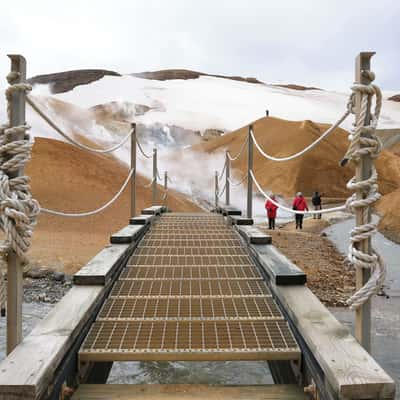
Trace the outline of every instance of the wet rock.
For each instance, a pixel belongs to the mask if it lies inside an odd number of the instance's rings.
[[[53,272],[52,277],[53,280],[59,282],[64,282],[65,280],[65,274],[62,272]]]
[[[31,269],[25,272],[24,276],[33,279],[42,279],[47,277],[52,271],[49,270],[45,268],[31,268]]]

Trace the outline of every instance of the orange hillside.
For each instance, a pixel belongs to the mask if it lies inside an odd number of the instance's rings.
[[[27,174],[31,177],[33,193],[43,207],[69,212],[90,211],[104,204],[117,192],[129,173],[127,167],[111,156],[89,153],[63,142],[36,137],[33,149],[33,159],[28,163]],[[31,249],[31,260],[39,265],[64,269],[68,272],[77,270],[109,242],[109,236],[129,222],[130,212],[129,203],[130,193],[128,187],[118,201],[103,212],[94,216],[79,218],[71,218],[52,216],[42,213],[34,233],[33,245]],[[199,211],[198,207],[179,193],[170,190],[168,205],[173,211]],[[137,176],[137,211],[151,205],[151,191],[142,187],[149,181],[141,176]]]
[[[263,187],[276,193],[291,197],[296,191],[302,191],[307,197],[317,190],[328,197],[344,198],[350,194],[346,189],[346,183],[353,175],[353,166],[340,167],[339,162],[345,153],[348,145],[348,134],[345,130],[338,128],[325,140],[321,142],[318,146],[301,157],[287,162],[277,162],[266,160],[254,147],[254,172],[258,180]],[[265,117],[254,122],[253,126],[256,139],[262,148],[271,155],[281,157],[290,155],[299,151],[311,143],[327,129],[329,125],[315,123],[311,121],[288,121],[271,117]],[[376,163],[380,178],[380,191],[385,194],[394,190],[400,186],[400,157],[384,150]],[[205,151],[211,153],[229,149],[232,155],[236,155],[246,137],[249,128],[245,127],[209,142],[194,146],[194,150]],[[236,174],[236,180],[247,170],[247,149],[238,161],[233,162],[233,169],[239,170],[240,174]]]

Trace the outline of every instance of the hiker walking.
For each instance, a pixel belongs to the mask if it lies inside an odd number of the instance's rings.
[[[302,211],[308,211],[308,207],[306,201],[301,192],[298,192],[293,202],[293,210]],[[303,219],[304,215],[299,213],[295,213],[296,225],[296,229],[302,229]]]
[[[274,201],[272,201],[268,199],[265,204],[265,209],[267,210],[267,214],[269,226],[269,229],[275,230],[275,221],[277,213],[278,206],[274,203],[276,199],[274,195],[272,195],[271,198]]]
[[[312,197],[312,203],[314,207],[314,210],[321,210],[322,208],[321,193],[320,195],[318,191],[316,191]],[[313,218],[316,219],[316,218],[321,219],[321,215],[322,216],[319,212],[319,214],[313,214]]]

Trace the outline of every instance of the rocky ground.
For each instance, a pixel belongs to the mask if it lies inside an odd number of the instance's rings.
[[[265,224],[262,229],[272,236],[273,244],[284,254],[297,265],[304,270],[307,275],[307,284],[310,288],[325,305],[330,306],[346,306],[345,302],[354,291],[355,287],[355,275],[353,270],[349,268],[344,257],[326,236],[322,231],[329,225],[329,222],[323,219],[306,219],[304,222],[304,229],[301,231],[296,231],[293,222],[273,231],[267,230]]]

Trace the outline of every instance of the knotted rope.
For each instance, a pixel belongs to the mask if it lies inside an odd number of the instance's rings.
[[[30,142],[27,133],[30,127],[26,124],[11,127],[11,106],[12,94],[19,91],[27,92],[31,90],[31,86],[25,83],[17,83],[20,74],[16,72],[12,72],[7,76],[7,80],[10,85],[6,90],[7,108],[7,112],[9,123],[0,127],[0,211],[1,215],[0,226],[4,232],[6,237],[0,248],[0,253],[5,257],[12,249],[25,265],[28,261],[26,254],[30,246],[34,228],[40,209],[38,202],[32,198],[29,182],[29,178],[25,175],[12,178],[8,177],[10,173],[14,173],[21,169],[23,170],[27,161],[30,160],[33,143]],[[23,134],[25,135],[23,140],[12,141],[12,136],[16,134]]]
[[[379,87],[373,84],[358,84],[353,84],[349,111],[355,115],[355,99],[358,92],[361,96],[360,114],[349,138],[350,145],[340,165],[345,166],[350,159],[358,165],[362,156],[368,155],[373,159],[379,155],[382,147],[380,142],[375,133],[382,106],[382,95]],[[375,249],[371,246],[371,255],[360,249],[360,243],[371,238],[377,232],[377,224],[370,222],[352,229],[348,254],[348,258],[354,267],[370,269],[371,275],[367,283],[347,300],[348,305],[353,309],[359,307],[367,301],[382,288],[386,274],[386,268],[382,259]],[[354,176],[347,184],[348,189],[361,192],[364,198],[358,199],[355,192],[347,201],[346,206],[353,214],[357,210],[361,210],[363,222],[368,218],[370,207],[382,197],[377,191],[378,187],[377,182],[378,176],[375,166],[372,165],[371,177],[358,181]],[[371,100],[375,96],[375,109],[369,125],[364,125]],[[363,71],[364,76],[372,82],[375,78],[375,74],[370,71]]]

